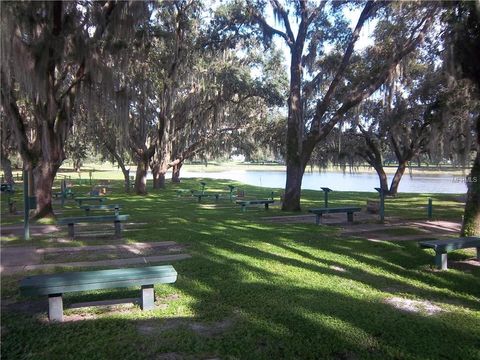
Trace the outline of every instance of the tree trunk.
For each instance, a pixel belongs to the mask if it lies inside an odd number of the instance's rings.
[[[130,169],[122,168],[122,172],[124,177],[125,191],[127,193],[129,193],[131,189],[130,178]]]
[[[282,210],[287,211],[301,211],[300,203],[301,191],[301,187],[303,176],[305,170],[305,166],[300,164],[287,164],[287,175],[285,191],[284,198],[282,205]]]
[[[148,164],[148,160],[143,159],[139,159],[137,162],[137,166],[135,182],[135,190],[136,194],[140,195],[144,195],[147,194],[147,180]]]
[[[290,88],[288,102],[288,112],[287,129],[286,150],[287,176],[285,189],[284,200],[282,206],[282,210],[289,211],[300,211],[301,185],[307,161],[302,161],[303,148],[302,146],[304,127],[303,107],[301,93],[302,73],[301,50],[295,48],[291,54],[290,77]]]
[[[183,164],[184,163],[180,162],[176,164],[175,164],[172,169],[172,182],[175,183],[180,183],[180,171]]]
[[[35,219],[38,219],[48,217],[54,217],[54,214],[52,204],[52,189],[55,177],[57,172],[60,167],[60,162],[41,161],[38,165],[33,168],[34,192],[37,204],[34,216]]]
[[[373,166],[379,178],[380,186],[384,194],[388,193],[388,186],[387,177],[385,172],[383,168],[383,166],[379,165],[380,166],[376,165]]]
[[[74,159],[73,162],[73,167],[74,171],[79,172],[81,171],[82,161],[81,159]]]
[[[477,152],[473,166],[471,170],[470,175],[467,179],[467,188],[468,188],[463,220],[462,228],[461,232],[462,236],[480,236],[480,116],[478,116],[476,125],[477,135]]]
[[[6,157],[2,157],[1,160],[1,164],[4,174],[5,178],[5,182],[10,185],[14,185],[14,177],[13,177],[11,161],[7,158]]]
[[[388,192],[388,194],[393,196],[397,195],[399,184],[402,177],[406,169],[407,163],[406,161],[401,161],[398,166],[394,176],[391,182],[390,188]]]
[[[155,163],[155,165],[151,167],[152,171],[153,179],[153,188],[156,189],[164,188],[165,186],[165,173],[162,169],[162,167],[160,163]]]
[[[166,184],[166,174],[168,170],[170,161],[171,161],[172,147],[171,138],[169,134],[164,134],[164,135],[160,144],[161,148],[157,150],[157,152],[155,164],[152,168],[153,177],[154,181],[153,186],[156,189],[161,189],[165,188]]]

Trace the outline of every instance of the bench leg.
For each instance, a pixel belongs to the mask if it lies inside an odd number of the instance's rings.
[[[50,294],[49,297],[49,320],[52,321],[62,322],[63,320],[63,303],[62,294]]]
[[[347,212],[347,222],[352,223],[353,223],[353,212]]]
[[[437,267],[437,269],[443,270],[447,270],[448,269],[447,262],[447,253],[436,252],[435,257],[435,263]]]
[[[69,237],[73,239],[74,237],[74,224],[72,223],[70,224],[68,224],[68,233]]]
[[[321,223],[322,215],[320,214],[316,214],[316,225],[320,225]]]
[[[120,221],[114,221],[115,233],[115,237],[120,238],[121,238],[121,232],[122,228],[121,223]]]
[[[155,308],[154,301],[154,285],[152,284],[150,285],[142,285],[141,290],[142,294],[141,295],[141,306],[142,310],[151,310]]]
[[[265,210],[268,210],[269,208],[269,204],[267,203],[265,203]]]

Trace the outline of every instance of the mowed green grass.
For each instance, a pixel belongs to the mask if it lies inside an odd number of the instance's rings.
[[[265,222],[261,217],[286,214],[274,207],[266,213],[263,208],[249,209],[245,213],[226,199],[218,202],[208,199],[199,204],[192,197],[177,197],[175,189],[200,189],[199,181],[192,179],[159,191],[151,191],[147,197],[122,194],[119,181],[109,203],[122,203],[122,213],[129,213],[132,221],[144,224],[138,231],[125,233],[125,243],[172,240],[185,245],[192,258],[172,263],[179,274],[176,284],[155,287],[158,305],[155,311],[143,312],[137,306],[127,310],[107,311],[96,308],[65,310],[67,315],[77,314],[85,320],[54,324],[45,323],[45,312],[31,314],[2,309],[2,359],[206,359],[210,358],[233,359],[480,359],[480,269],[476,267],[440,272],[432,270],[433,252],[419,249],[415,242],[371,242],[359,237],[341,237],[336,228],[304,224],[282,224]],[[387,200],[387,215],[408,219],[425,219],[428,195],[406,195]],[[138,289],[115,289],[102,291],[67,294],[64,298],[65,305],[86,301],[138,297]],[[460,220],[463,205],[452,195],[433,195],[435,219]],[[41,300],[20,297],[17,284],[22,276],[2,276],[2,302]],[[373,193],[334,192],[330,194],[331,205],[364,205],[366,199],[374,197]],[[389,303],[392,298],[418,301],[435,307],[437,313],[431,314],[425,309],[416,312],[400,310]],[[305,190],[302,199],[304,209],[323,206],[323,193]],[[250,198],[265,198],[274,190],[241,185]],[[207,191],[228,191],[226,185],[233,182],[207,179]],[[50,242],[48,236],[28,243],[37,246],[67,246]],[[70,201],[61,216],[83,214]],[[108,243],[108,239],[83,239],[69,245]],[[465,259],[474,256],[472,251],[460,251],[449,256],[453,259]],[[3,246],[26,244],[21,238],[3,242]]]

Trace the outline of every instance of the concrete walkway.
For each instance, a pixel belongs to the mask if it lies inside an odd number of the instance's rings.
[[[34,270],[42,270],[51,269],[57,267],[96,267],[113,266],[117,267],[127,265],[156,263],[159,262],[168,262],[190,258],[189,254],[179,252],[185,249],[183,246],[172,241],[164,241],[162,242],[91,246],[73,247],[39,248],[31,247],[3,247],[1,250],[1,257],[0,274],[5,275]],[[126,258],[108,259],[104,259],[96,261],[78,261],[47,263],[44,260],[46,254],[56,254],[68,261],[68,256],[80,257],[89,252],[94,252],[101,255],[104,252],[110,252],[117,251],[120,255],[126,255]],[[144,251],[149,251],[160,252],[160,255],[150,256],[140,256]]]

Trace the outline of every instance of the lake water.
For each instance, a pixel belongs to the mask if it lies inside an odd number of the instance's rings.
[[[302,189],[320,190],[320,187],[327,187],[339,191],[374,191],[374,187],[379,187],[378,175],[371,173],[314,172],[312,173],[305,173],[302,184]],[[411,177],[407,172],[401,180],[399,187],[399,192],[418,193],[466,193],[467,187],[463,181],[463,177],[448,175],[436,174],[432,175],[414,174]],[[235,180],[246,184],[270,188],[285,188],[286,173],[281,171],[267,171],[233,170],[232,171],[216,172],[195,172],[181,171],[181,177],[186,178],[211,178]],[[393,175],[389,175],[390,180]]]

